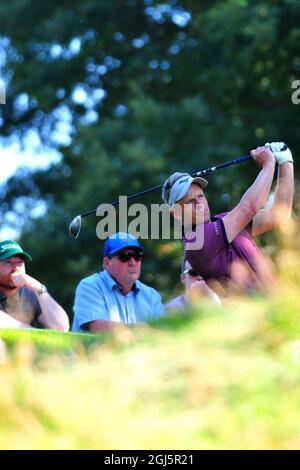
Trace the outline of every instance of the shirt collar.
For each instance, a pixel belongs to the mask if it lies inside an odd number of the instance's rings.
[[[105,268],[101,273],[107,286],[111,291],[115,289],[116,289],[121,292],[122,292],[122,288],[119,283],[116,282],[111,276]],[[135,281],[131,289],[134,293],[138,292],[140,290]]]

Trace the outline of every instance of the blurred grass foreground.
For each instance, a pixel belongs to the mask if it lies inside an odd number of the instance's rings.
[[[187,315],[167,318],[157,324],[120,331],[111,335],[98,336],[44,331],[22,331],[0,330],[1,344],[0,363],[0,449],[291,449],[300,447],[300,393],[299,389],[300,369],[300,333],[299,310],[300,286],[300,260],[298,247],[289,242],[278,254],[276,262],[280,281],[273,294],[266,297],[236,298],[226,301],[221,308],[203,303]]]

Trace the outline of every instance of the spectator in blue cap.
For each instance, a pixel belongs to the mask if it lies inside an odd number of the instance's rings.
[[[139,281],[142,260],[144,249],[136,238],[126,232],[119,232],[106,239],[103,255],[103,271],[94,274],[82,280],[77,287],[75,295],[74,310],[73,331],[99,332],[108,330],[119,324],[130,324],[143,323],[161,316],[165,312],[159,292]]]

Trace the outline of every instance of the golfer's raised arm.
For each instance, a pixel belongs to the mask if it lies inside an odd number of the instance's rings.
[[[271,150],[265,147],[258,147],[257,149],[250,151],[251,155],[258,165],[262,166],[262,169],[252,185],[243,196],[240,202],[231,212],[223,218],[224,225],[227,237],[229,243],[245,228],[254,217],[266,201],[270,191],[273,179],[275,166],[275,158]]]
[[[273,203],[270,208],[260,210],[253,219],[251,236],[256,236],[278,227],[285,226],[290,217],[293,203],[294,189],[294,174],[292,154],[288,148],[284,151],[280,151],[282,142],[273,142],[275,143],[265,145],[269,145],[279,166],[277,182]]]

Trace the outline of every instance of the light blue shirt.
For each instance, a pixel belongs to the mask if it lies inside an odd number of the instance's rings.
[[[165,306],[166,310],[176,310],[185,311],[190,305],[189,301],[188,300],[185,295],[181,295],[173,299]]]
[[[154,289],[146,285],[139,281],[135,282],[131,290],[127,295],[123,295],[120,285],[112,278],[105,269],[99,273],[96,273],[82,280],[76,289],[74,307],[74,317],[72,331],[82,331],[81,326],[86,323],[96,320],[104,320],[130,324],[147,322],[152,319],[159,318],[164,312],[164,307],[159,293]]]

